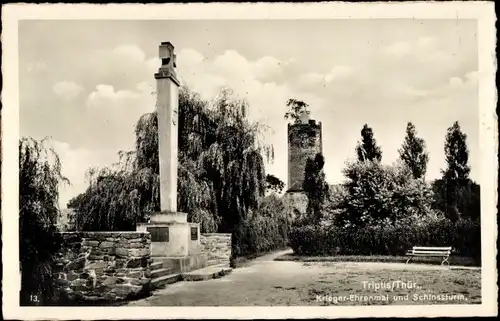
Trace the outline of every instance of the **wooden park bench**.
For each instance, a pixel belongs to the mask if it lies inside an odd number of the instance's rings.
[[[408,251],[405,255],[410,256],[406,262],[407,264],[413,257],[417,256],[424,257],[441,257],[442,259],[441,265],[442,265],[446,262],[449,266],[450,264],[449,260],[448,260],[451,253],[452,247],[422,247],[414,246],[411,251]]]

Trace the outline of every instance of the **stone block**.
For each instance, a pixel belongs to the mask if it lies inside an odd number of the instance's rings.
[[[119,247],[115,249],[115,255],[118,257],[128,257],[129,255],[129,251],[128,249]]]
[[[136,294],[140,292],[142,288],[142,286],[127,284],[118,284],[110,291],[117,295],[117,297],[121,297],[123,299],[132,294]]]
[[[140,257],[148,255],[150,255],[150,249],[146,248],[139,248],[137,249],[133,248],[135,249],[130,249],[129,252],[130,255],[136,257]]]
[[[108,263],[103,261],[96,261],[89,263],[86,267],[86,269],[93,270],[99,269],[103,269],[107,267],[108,265]]]
[[[65,270],[69,270],[68,271],[72,270],[76,271],[83,270],[84,266],[85,268],[86,258],[84,257],[79,257],[72,261],[71,261],[66,265]]]
[[[125,277],[125,273],[124,272],[124,276],[118,277],[116,279],[116,284],[126,284],[130,282],[130,279],[127,277]]]
[[[117,277],[112,276],[108,276],[110,277],[107,277],[102,281],[104,285],[108,286],[115,285],[117,282]]]
[[[116,273],[116,269],[113,267],[108,267],[104,269],[103,272],[104,273],[107,275],[112,275]]]
[[[115,242],[105,241],[99,244],[100,249],[101,248],[111,248],[115,246]]]
[[[141,267],[142,259],[143,258],[133,258],[128,261],[127,260],[126,267],[129,268],[136,268]]]
[[[86,240],[84,243],[84,245],[88,246],[95,247],[99,246],[99,241],[95,240]]]
[[[142,272],[144,271],[141,270],[137,271],[131,271],[127,273],[127,277],[132,278],[138,278],[142,277],[144,273]]]

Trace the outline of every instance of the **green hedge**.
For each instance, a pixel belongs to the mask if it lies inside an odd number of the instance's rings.
[[[315,255],[319,256],[330,255],[403,255],[414,246],[452,246],[455,253],[462,256],[472,257],[476,262],[480,262],[481,249],[480,224],[469,220],[460,220],[454,223],[447,219],[439,219],[420,224],[413,222],[369,226],[362,228],[357,227],[317,226],[311,226],[293,227],[289,234],[289,242],[296,255]]]

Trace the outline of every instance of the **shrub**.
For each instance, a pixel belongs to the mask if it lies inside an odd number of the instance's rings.
[[[348,180],[344,185],[347,194],[342,196],[343,201],[338,207],[339,213],[335,217],[335,224],[341,226],[362,226],[376,224],[387,221],[394,223],[398,220],[410,217],[421,217],[430,212],[432,195],[430,188],[422,180],[414,179],[409,168],[400,162],[393,166],[382,165],[378,162],[364,161],[358,162],[348,163],[344,173]]]
[[[411,219],[399,221],[395,224],[391,224],[387,221],[382,224],[366,226],[362,228],[357,226],[316,226],[310,225],[292,228],[289,234],[290,244],[296,254],[301,255],[403,255],[414,246],[452,246],[454,251],[459,255],[472,257],[479,263],[481,250],[480,237],[480,224],[470,220],[462,220],[455,222],[442,218],[431,218],[417,223]]]

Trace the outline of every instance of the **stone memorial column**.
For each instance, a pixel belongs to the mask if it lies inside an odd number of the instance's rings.
[[[161,61],[161,66],[155,76],[157,87],[157,103],[156,108],[157,112],[158,126],[159,157],[160,183],[160,200],[161,212],[165,214],[173,214],[177,213],[177,193],[178,129],[178,92],[180,83],[177,78],[175,70],[176,64],[176,58],[173,45],[169,42],[160,44],[159,53]],[[161,219],[161,215],[152,215],[151,221]]]
[[[187,222],[187,214],[177,212],[177,181],[178,159],[178,121],[179,81],[176,74],[176,56],[174,52],[174,46],[169,42],[162,42],[159,48],[159,56],[161,60],[161,66],[155,76],[157,88],[157,99],[156,108],[158,123],[159,163],[160,185],[160,212],[151,214],[150,223],[137,224],[137,231],[150,231],[152,246],[151,250],[152,256],[161,257],[185,257],[196,252],[199,242],[199,224]]]

